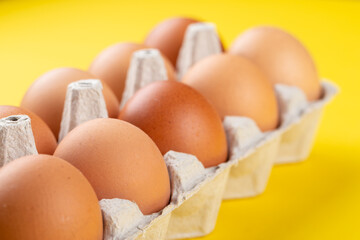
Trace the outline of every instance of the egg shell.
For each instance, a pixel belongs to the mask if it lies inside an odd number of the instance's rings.
[[[195,155],[206,167],[214,166],[226,161],[227,157],[227,146],[225,134],[220,118],[216,111],[204,97],[196,91],[188,86],[179,82],[171,81],[157,81],[141,89],[129,100],[120,113],[119,118],[129,122],[140,128],[152,138],[163,154],[171,150]]]
[[[94,75],[82,70],[73,68],[58,68],[48,72],[39,77],[31,86],[26,93],[21,102],[21,106],[32,111],[44,120],[53,132],[56,138],[58,138],[63,111],[67,89],[68,85],[73,82],[86,79],[97,79]],[[106,104],[109,117],[117,117],[119,110],[119,103],[116,97],[110,88],[102,81],[103,89],[103,93]]]
[[[226,116],[245,116],[253,119],[262,131],[266,131],[274,129],[279,125],[279,112],[275,92],[272,86],[262,71],[253,63],[247,59],[232,55],[226,54],[217,54],[204,59],[195,64],[187,73],[183,78],[183,82],[194,88],[206,97],[215,107],[222,119]]]
[[[161,153],[153,141],[142,131],[138,128],[126,122],[115,119],[95,119],[80,125],[71,131],[61,142],[55,152],[54,155],[64,159],[79,169],[87,178],[95,190],[99,200],[117,198],[130,200],[136,202],[143,214],[149,214],[160,211],[169,203],[170,195],[170,181],[166,165]]]
[[[305,92],[308,100],[313,101],[318,99],[321,97],[322,93],[320,82],[314,61],[304,46],[294,37],[288,33],[280,29],[272,27],[256,27],[246,31],[237,38],[232,45],[229,51],[229,53],[245,57],[256,63],[264,72],[272,84],[280,83],[299,87],[301,89]]]
[[[85,239],[90,240],[102,240],[103,228],[101,210],[94,191],[89,183],[83,175],[78,170],[62,159],[47,155],[33,155],[17,159],[3,167],[0,171],[0,233],[1,239],[14,240],[42,240],[46,239],[59,240],[81,240]]]
[[[145,44],[151,47],[158,48],[171,62],[175,67],[177,59],[183,40],[186,30],[189,25],[193,23],[197,23],[198,21],[194,19],[188,18],[170,18],[160,23],[150,32],[145,41]]]
[[[92,63],[88,71],[103,80],[113,91],[117,97],[119,101],[121,101],[123,92],[125,87],[125,83],[127,75],[127,73],[133,53],[138,50],[150,48],[143,44],[127,42],[123,42],[111,46],[107,48],[98,55]],[[176,80],[176,77],[174,68],[170,61],[165,57],[163,56],[164,63],[166,68],[169,80]]]
[[[52,132],[47,124],[39,117],[34,113],[30,111],[20,107],[10,106],[2,105],[4,106],[0,106],[0,118],[7,117],[13,115],[26,115],[30,117],[32,130],[34,137],[36,146],[38,153],[43,154],[53,154],[56,148],[57,144],[56,138]]]

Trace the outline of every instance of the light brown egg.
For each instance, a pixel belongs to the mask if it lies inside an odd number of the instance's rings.
[[[272,84],[278,83],[296,86],[303,90],[306,95],[308,100],[313,101],[319,99],[322,93],[320,82],[316,68],[312,58],[304,46],[294,37],[288,33],[280,29],[272,27],[255,27],[241,34],[233,43],[229,51],[232,54],[240,55],[249,59],[256,63],[264,72]]]
[[[170,195],[170,180],[165,162],[159,150],[151,139],[142,131],[138,128],[126,122],[115,119],[95,119],[80,125],[70,132],[61,142],[53,155],[63,158],[76,167],[85,175],[95,190],[99,200],[117,198],[130,200],[138,204],[141,211],[145,214],[149,214],[160,211],[169,203]]]
[[[188,18],[184,18],[178,17],[180,18],[173,18],[167,19],[157,25],[150,33],[145,40],[145,44],[151,47],[158,48],[164,55],[168,57],[168,58],[174,66],[176,66],[176,62],[183,40],[186,30],[189,25],[193,23],[197,23],[199,21],[194,19]]]
[[[27,110],[20,107],[10,106],[0,106],[0,118],[7,117],[13,115],[22,115],[24,114],[30,117],[32,130],[34,137],[36,146],[38,153],[43,154],[48,154],[52,155],[56,149],[57,143],[55,136],[45,122],[39,117],[35,114]]]
[[[126,42],[122,42],[111,46],[106,49],[99,54],[92,63],[88,71],[103,80],[113,91],[117,97],[120,102],[124,90],[127,73],[133,53],[138,50],[150,48],[142,44]],[[167,72],[169,80],[176,80],[175,69],[167,58],[163,56],[164,62]]]
[[[47,155],[35,155],[19,158],[1,168],[0,173],[0,233],[1,239],[14,240],[43,240],[47,239],[58,240],[70,239],[75,240],[101,240],[103,232],[103,225],[100,207],[94,191],[89,183],[83,175],[74,167],[62,159]]]
[[[222,119],[226,116],[243,116],[251,118],[255,121],[261,130],[264,131],[275,129],[279,123],[279,112],[275,93],[272,86],[258,66],[246,59],[237,56],[226,54],[214,55],[200,61],[193,66],[183,78],[183,82],[197,90],[207,98],[215,107]]]
[[[28,109],[36,114],[45,121],[52,131],[57,139],[58,138],[65,99],[68,85],[72,82],[85,79],[96,79],[95,76],[85,71],[73,68],[58,68],[48,72],[39,77],[30,87],[23,98],[20,106]],[[119,103],[116,97],[110,88],[103,82],[103,93],[106,104],[109,117],[115,117],[118,115],[119,107]]]
[[[179,82],[171,81],[159,81],[151,84],[141,89],[129,100],[120,113],[119,118],[129,122],[140,128],[152,138],[163,154],[171,150],[192,154],[198,157],[205,167],[209,167],[214,166],[226,161],[227,157],[227,146],[225,134],[220,118],[216,111],[204,97],[196,91],[188,86]]]

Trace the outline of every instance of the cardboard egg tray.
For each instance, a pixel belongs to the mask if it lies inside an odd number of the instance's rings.
[[[112,199],[107,203],[100,202],[103,211],[105,231],[104,239],[178,239],[204,236],[210,233],[214,228],[222,199],[238,199],[256,196],[264,192],[274,164],[293,163],[306,159],[311,150],[324,106],[337,94],[337,88],[329,82],[323,80],[323,97],[315,102],[308,103],[304,94],[298,89],[294,87],[279,85],[275,87],[279,100],[282,124],[274,131],[262,133],[253,120],[243,117],[230,116],[225,118],[223,122],[229,146],[229,160],[215,167],[205,169],[195,156],[171,151],[164,156],[170,174],[172,189],[172,198],[170,204],[160,212],[147,216],[143,216],[135,204],[126,200]],[[112,208],[110,201],[123,201],[123,205],[114,203]],[[120,209],[120,205],[127,206]]]

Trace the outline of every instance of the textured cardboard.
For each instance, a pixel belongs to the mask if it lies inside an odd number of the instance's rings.
[[[293,120],[287,129],[282,135],[282,138],[280,143],[278,156],[275,162],[276,164],[293,163],[299,162],[306,159],[309,155],[313,146],[317,130],[320,123],[321,118],[323,109],[337,93],[338,91],[337,87],[327,81],[323,81],[322,84],[324,92],[323,91],[323,96],[320,100],[313,102],[309,103],[298,118]]]
[[[0,168],[4,165],[16,159],[24,156],[36,154],[38,153],[36,147],[31,125],[31,119],[26,115],[13,115],[0,119]]]
[[[59,142],[74,128],[79,125],[85,122],[98,118],[108,118],[108,113],[106,107],[106,105],[102,91],[103,87],[101,81],[97,79],[88,79],[86,80],[82,80],[71,83],[68,85],[67,90],[64,106],[62,118],[59,135]]]
[[[215,24],[210,23],[198,22],[189,25],[186,30],[182,45],[179,51],[179,54],[177,60],[177,71],[178,79],[182,79],[185,74],[189,69],[193,65],[197,62],[204,58],[214,54],[221,54],[222,50],[221,44],[217,33]]]
[[[220,169],[209,178],[205,179],[206,183],[202,185],[201,189],[191,198],[185,201],[182,205],[175,209],[172,213],[166,238],[171,239],[187,238],[203,236],[210,233],[215,227],[217,217],[222,199],[222,194],[224,191],[230,168],[226,167]]]
[[[223,198],[226,199],[233,199],[251,197],[258,195],[264,192],[268,182],[272,168],[278,153],[279,144],[282,136],[278,135],[260,147],[252,154],[239,161],[233,166],[231,168],[229,176]]]

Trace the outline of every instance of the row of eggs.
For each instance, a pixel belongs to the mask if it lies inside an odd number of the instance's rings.
[[[187,28],[198,20],[183,18],[173,18],[160,23],[148,36],[144,44],[130,43],[119,43],[104,50],[93,62],[88,71],[71,68],[59,68],[46,73],[37,79],[25,94],[20,107],[0,106],[0,117],[21,114],[30,116],[36,146],[39,153],[48,155],[27,156],[9,163],[0,170],[0,235],[7,239],[102,239],[102,219],[98,200],[116,198],[128,199],[137,203],[143,214],[149,214],[160,211],[170,202],[170,179],[162,156],[170,149],[196,155],[205,167],[215,166],[227,160],[227,144],[222,122],[225,116],[244,116],[253,118],[262,131],[271,131],[279,125],[279,111],[273,85],[279,83],[297,86],[304,91],[310,102],[321,98],[321,87],[315,66],[309,54],[299,41],[289,34],[279,29],[271,27],[258,27],[250,29],[238,37],[227,52],[206,57],[191,67],[181,79],[177,79],[176,69],[178,56]],[[109,119],[95,119],[80,125],[70,132],[61,142],[57,143],[67,87],[70,83],[83,79],[97,79],[101,79]],[[126,83],[127,72],[134,52],[149,48],[160,49],[169,81],[158,81],[142,88],[131,98],[119,112],[119,106]]]

